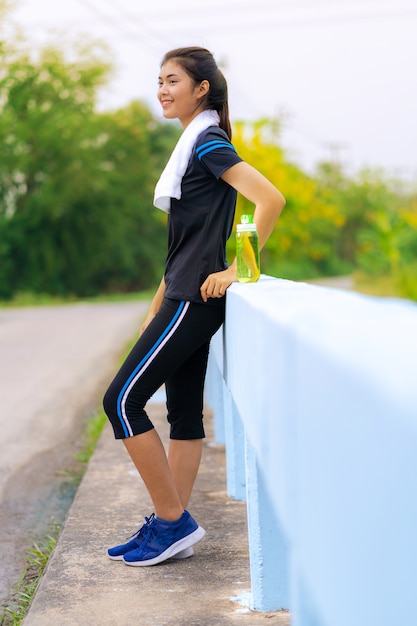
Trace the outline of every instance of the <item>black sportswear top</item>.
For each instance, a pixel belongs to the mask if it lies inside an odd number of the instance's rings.
[[[168,251],[165,269],[165,297],[174,299],[201,302],[200,287],[210,273],[223,270],[228,267],[225,252],[226,242],[232,231],[237,194],[236,190],[219,178],[226,170],[242,160],[237,154],[226,133],[218,127],[209,127],[198,136],[186,171],[182,180],[180,200],[171,198],[171,208],[168,221]],[[216,305],[222,304],[222,299],[209,298],[207,304]]]

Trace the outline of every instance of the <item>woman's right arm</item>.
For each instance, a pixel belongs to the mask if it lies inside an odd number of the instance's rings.
[[[150,323],[154,317],[161,307],[164,298],[165,290],[165,281],[163,277],[153,299],[152,299],[148,313],[142,325],[140,330],[140,334],[142,334],[146,328]]]

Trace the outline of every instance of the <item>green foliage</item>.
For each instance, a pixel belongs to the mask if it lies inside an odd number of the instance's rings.
[[[0,216],[0,299],[15,299],[21,294],[46,294],[58,298],[82,297],[150,289],[160,280],[166,248],[166,216],[152,207],[154,185],[179,134],[178,127],[155,121],[147,107],[135,101],[118,111],[99,113],[96,109],[96,93],[112,72],[104,50],[96,44],[89,43],[63,50],[48,46],[35,55],[17,51],[0,41]],[[394,181],[387,181],[381,172],[367,170],[352,179],[335,163],[321,163],[313,177],[287,159],[279,144],[279,120],[263,119],[253,123],[240,122],[235,125],[233,140],[239,154],[263,173],[281,190],[286,199],[286,206],[261,255],[262,272],[296,280],[356,272],[376,278],[389,276],[405,296],[415,298],[415,260],[417,256],[417,193]],[[239,196],[236,218],[255,209],[248,201]],[[230,260],[235,252],[233,236],[227,245]],[[9,3],[0,0],[0,18]]]
[[[152,206],[153,187],[166,157],[179,133],[174,127],[155,123],[148,109],[140,103],[133,103],[124,109],[112,113],[100,114],[95,111],[96,92],[107,78],[110,67],[99,58],[95,47],[73,50],[71,62],[58,50],[46,47],[35,60],[24,54],[11,53],[4,59],[0,82],[0,144],[3,157],[0,163],[0,298],[9,298],[19,291],[65,295],[88,296],[101,292],[140,290],[154,285],[160,279],[165,252],[165,223]]]
[[[340,165],[333,163],[320,163],[315,177],[308,176],[299,168],[288,161],[279,146],[279,123],[275,120],[262,120],[250,124],[241,122],[234,128],[234,143],[240,155],[258,169],[280,189],[286,198],[286,206],[262,254],[261,265],[264,273],[296,280],[326,276],[342,275],[354,272],[358,275],[371,277],[385,287],[389,282],[393,293],[416,299],[417,217],[417,198],[415,190],[408,189],[397,181],[387,181],[380,171],[364,170],[355,178],[347,177]],[[237,215],[253,212],[254,207],[243,198],[239,197]],[[229,243],[229,257],[234,253],[233,241]],[[391,281],[381,280],[391,275]]]
[[[416,278],[415,261],[417,250],[417,202],[415,189],[397,181],[388,181],[380,171],[365,170],[354,180],[345,177],[340,169],[325,163],[320,172],[322,181],[332,193],[345,218],[345,222],[339,233],[336,244],[337,255],[342,259],[351,263],[358,272],[370,277],[383,285],[387,284],[386,276],[392,277],[392,295],[398,295],[408,298],[416,299],[416,291],[411,287]]]
[[[344,224],[344,218],[339,208],[325,188],[321,190],[318,181],[308,176],[298,167],[287,161],[283,152],[278,146],[279,124],[276,120],[262,120],[253,124],[238,123],[234,133],[234,143],[240,155],[259,170],[281,190],[286,199],[286,206],[275,229],[262,252],[261,264],[263,273],[294,279],[334,274],[341,264],[334,254],[335,241],[339,228]],[[246,200],[239,197],[237,215],[253,211]]]

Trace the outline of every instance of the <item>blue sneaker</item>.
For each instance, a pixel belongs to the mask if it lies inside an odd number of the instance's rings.
[[[142,541],[147,524],[154,516],[153,512],[150,518],[145,517],[146,523],[135,533],[127,538],[131,540],[126,543],[116,546],[107,550],[107,554],[110,559],[115,560],[123,560],[123,556],[128,552],[137,549],[140,545]]]
[[[146,523],[135,533],[128,538],[131,540],[126,543],[108,549],[107,552],[108,557],[112,560],[118,560],[122,561],[123,557],[126,553],[137,549],[141,544],[148,524],[151,523],[154,517],[155,517],[153,512],[149,518],[145,517]],[[172,558],[177,559],[185,559],[193,556],[194,552],[192,547],[189,547],[175,554]]]
[[[153,515],[149,518],[146,518],[146,523],[138,533],[142,532],[139,544],[133,550],[125,552],[123,556],[123,560],[127,565],[136,566],[148,566],[160,563],[188,549],[205,536],[205,530],[199,526],[189,513],[185,510],[181,517],[173,522],[159,519]]]

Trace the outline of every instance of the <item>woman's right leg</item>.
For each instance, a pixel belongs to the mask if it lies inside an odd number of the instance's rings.
[[[187,303],[179,302],[169,302],[164,304],[161,310],[136,343],[106,393],[103,402],[105,410],[112,424],[116,438],[122,439],[129,454],[148,490],[153,502],[155,514],[163,519],[174,520],[181,516],[183,510],[168,463],[164,447],[145,410],[146,402],[161,385],[172,370],[176,368],[182,358],[176,335],[187,310]]]
[[[179,476],[190,472],[188,484],[193,483],[201,452],[201,443],[188,445],[193,451],[187,471],[187,455],[180,460],[180,450],[185,444],[179,444],[178,453],[170,453],[175,477],[171,472],[162,443],[145,411],[146,402],[163,383],[171,378],[177,390],[176,398],[193,398],[195,391],[192,373],[197,370],[197,362],[201,363],[198,376],[200,380],[205,372],[209,339],[222,322],[222,313],[204,305],[191,305],[187,302],[165,301],[160,311],[135,345],[105,395],[104,406],[112,424],[116,438],[122,439],[152,498],[157,516],[168,520],[175,519],[184,508],[180,500],[188,500],[187,487],[180,498],[176,485],[182,483]],[[174,435],[178,428],[171,424],[171,437],[175,439],[201,439],[204,435],[201,424],[201,410],[195,415],[191,415],[193,421],[188,425],[186,431],[179,430],[179,436]],[[180,376],[182,383],[175,379],[175,374],[187,361],[190,376]],[[197,391],[200,405],[202,401],[202,380]],[[195,353],[203,354],[204,359],[194,357]],[[170,422],[175,422],[175,417],[171,417]]]
[[[149,518],[136,539],[132,540],[138,546],[132,550],[132,542],[108,550],[110,558],[123,559],[126,564],[139,566],[156,564],[188,549],[204,535],[204,531],[184,508],[161,441],[146,414],[144,407],[149,398],[170,375],[192,356],[211,335],[211,315],[202,308],[183,302],[164,301],[160,311],[138,341],[105,395],[104,406],[113,426],[116,438],[122,438],[130,455],[147,487],[153,503],[156,516]]]

